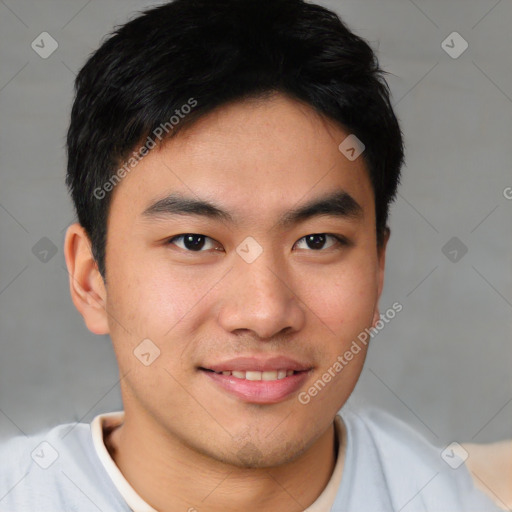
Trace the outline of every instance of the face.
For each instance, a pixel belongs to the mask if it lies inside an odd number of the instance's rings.
[[[367,347],[361,343],[351,359],[343,357],[361,332],[378,319],[378,301],[383,283],[384,253],[376,247],[374,196],[362,156],[350,162],[337,147],[350,134],[299,102],[277,95],[270,99],[245,101],[220,108],[145,157],[115,188],[109,213],[106,258],[105,318],[123,378],[121,385],[126,414],[145,419],[159,435],[179,441],[203,455],[238,466],[267,467],[290,461],[313,445],[327,429],[353,389],[362,369]]]

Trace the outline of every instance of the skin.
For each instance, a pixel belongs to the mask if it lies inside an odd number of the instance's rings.
[[[463,447],[468,453],[468,457],[466,463],[476,487],[488,495],[498,506],[504,510],[512,510],[512,488],[510,484],[512,480],[512,440],[510,439],[488,444],[464,443]]]
[[[379,319],[378,303],[383,286],[386,241],[379,250],[376,243],[374,195],[363,157],[350,162],[337,148],[349,133],[303,104],[279,94],[264,100],[247,100],[219,108],[150,153],[115,187],[109,212],[105,285],[92,258],[89,239],[79,224],[70,225],[66,234],[65,253],[73,301],[91,332],[110,335],[119,365],[125,422],[105,440],[118,467],[140,496],[160,512],[195,509],[209,512],[279,510],[284,512],[304,510],[320,495],[329,480],[335,463],[334,416],[349,397],[361,373],[366,353],[365,346],[307,406],[300,403],[296,393],[273,405],[249,403],[218,388],[198,367],[240,356],[284,355],[306,362],[312,367],[300,392],[308,389],[347,350],[359,334]],[[342,188],[363,207],[360,219],[320,215],[283,229],[276,223],[284,212]],[[141,214],[152,202],[172,192],[212,201],[230,213],[237,223],[184,215],[146,219]],[[173,236],[194,232],[212,238],[201,252],[188,251]],[[327,236],[324,249],[311,249],[302,237],[319,232],[345,236],[351,244],[343,247]],[[248,264],[235,250],[248,235],[254,238],[264,250],[254,262]],[[160,355],[146,367],[132,351],[147,337],[160,349]]]

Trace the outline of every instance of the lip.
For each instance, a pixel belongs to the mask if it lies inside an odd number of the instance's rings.
[[[208,381],[228,394],[248,403],[263,404],[274,404],[283,401],[293,394],[297,393],[304,384],[313,368],[311,365],[283,356],[271,357],[273,358],[240,357],[198,368]],[[278,380],[268,381],[253,381],[239,378],[214,372],[231,371],[275,371],[285,369],[297,372]]]
[[[266,404],[272,404],[279,403],[298,391],[303,385],[309,375],[309,371],[302,371],[275,381],[252,381],[235,377],[231,375],[224,375],[202,369],[201,372],[208,380],[229,394],[238,398],[247,403]]]

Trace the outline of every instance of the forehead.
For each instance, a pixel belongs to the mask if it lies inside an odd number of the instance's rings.
[[[121,209],[125,216],[140,216],[148,206],[165,195],[177,192],[189,197],[193,196],[226,205],[226,210],[235,211],[248,220],[265,215],[280,215],[285,207],[339,190],[347,191],[366,210],[373,209],[373,192],[363,157],[350,161],[339,151],[338,146],[350,134],[336,123],[318,114],[309,106],[282,95],[277,95],[264,100],[248,100],[224,106],[203,117],[158,148],[148,153],[114,189],[110,213],[116,215]]]

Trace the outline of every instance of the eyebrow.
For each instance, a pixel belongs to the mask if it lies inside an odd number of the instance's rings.
[[[285,228],[318,216],[330,216],[355,220],[360,220],[363,216],[363,208],[353,197],[344,190],[340,190],[329,195],[314,199],[283,214],[277,223],[279,227]],[[231,214],[211,202],[184,196],[173,193],[156,201],[146,208],[142,213],[143,218],[162,218],[179,215],[199,216],[228,223],[235,223],[234,218]]]

